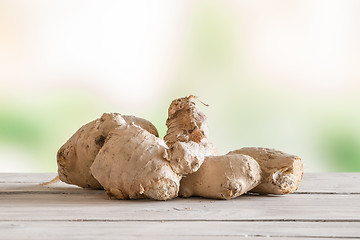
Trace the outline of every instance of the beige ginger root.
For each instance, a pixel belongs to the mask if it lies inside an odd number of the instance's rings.
[[[90,174],[90,168],[95,158],[105,141],[109,132],[119,126],[118,118],[120,114],[115,113],[113,114],[105,114],[99,119],[93,121],[83,126],[59,149],[57,154],[58,174],[61,181],[87,188],[102,189],[102,187],[94,177]],[[124,119],[128,123],[132,123],[140,126],[149,132],[158,137],[158,133],[155,127],[148,121],[144,119],[131,116],[124,116],[120,119]]]
[[[157,200],[165,200],[175,198],[179,195],[184,197],[197,196],[219,199],[231,199],[249,191],[264,194],[284,194],[296,191],[302,178],[303,166],[301,159],[296,156],[272,149],[264,148],[244,148],[230,152],[224,156],[216,156],[216,149],[208,140],[208,128],[206,122],[206,116],[198,109],[193,100],[197,98],[191,95],[172,101],[168,110],[168,118],[166,122],[168,129],[164,140],[158,138],[158,133],[155,127],[147,120],[131,116],[125,116],[115,113],[104,113],[102,117],[83,126],[60,148],[57,154],[58,174],[61,181],[83,187],[98,189],[105,189],[109,197],[114,197],[120,199],[136,199],[149,198]]]
[[[126,122],[126,123],[130,124],[131,123],[137,125],[146,130],[150,133],[156,136],[156,137],[160,137],[159,136],[158,132],[155,126],[149,121],[145,119],[137,117],[130,115],[122,115],[122,116]]]
[[[249,156],[240,154],[230,154],[232,155],[218,156],[207,156],[204,162],[198,171],[184,177],[181,181],[179,195],[183,197],[198,196],[209,198],[222,199],[230,199],[235,198],[245,193],[255,187],[260,182],[261,176],[260,166],[254,159]]]
[[[196,97],[191,95],[191,96],[181,98],[173,100],[168,110],[168,118],[166,122],[168,129],[164,139],[169,148],[169,158],[174,171],[180,174],[187,174],[198,171],[203,162],[205,156],[216,154],[216,149],[212,144],[208,142],[208,129],[206,121],[206,116],[198,109],[193,101]]]
[[[208,129],[206,121],[206,117],[196,106],[193,100],[195,96],[190,95],[190,96],[177,99],[173,100],[168,110],[168,118],[166,122],[168,129],[166,135],[164,139],[168,145],[173,145],[176,141],[187,142],[192,141],[198,143],[202,142],[208,135]]]
[[[242,154],[250,156],[256,160],[259,164],[261,168],[262,172],[261,183],[250,191],[262,194],[286,194],[295,192],[297,190],[303,175],[303,164],[300,157],[282,152],[277,150],[268,148],[252,147],[246,147],[238,150],[232,151],[228,153],[228,155],[235,154]]]
[[[168,148],[163,140],[136,125],[124,122],[111,132],[97,155],[91,167],[91,171],[93,175],[105,189],[109,197],[115,197],[119,199],[134,199],[149,198],[157,200],[165,200],[174,198],[178,195],[180,176],[173,171],[168,160],[167,152]]]

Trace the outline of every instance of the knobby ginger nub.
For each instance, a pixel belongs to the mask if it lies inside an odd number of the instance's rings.
[[[193,101],[194,95],[173,100],[168,110],[168,117],[166,123],[168,129],[164,139],[169,147],[169,158],[174,171],[180,174],[187,174],[198,171],[203,162],[206,155],[216,155],[216,148],[210,143],[208,141],[208,129],[206,121],[206,116],[198,109]]]
[[[91,175],[89,170],[92,163],[106,138],[98,128],[100,123],[97,119],[83,126],[60,148],[57,153],[58,174],[61,181],[87,188],[101,189],[102,187]]]
[[[166,135],[164,139],[168,145],[173,145],[176,141],[187,142],[192,141],[198,143],[202,142],[204,138],[206,141],[208,134],[208,129],[206,121],[206,117],[197,107],[193,101],[194,96],[185,97],[173,100],[169,107],[168,112],[168,118],[166,122],[168,129]]]
[[[252,157],[258,162],[260,166],[262,171],[262,175],[261,182],[258,186],[250,191],[263,194],[285,194],[292,193],[296,191],[302,179],[303,173],[303,164],[301,158],[297,156],[293,155],[277,150],[268,148],[252,147],[246,147],[238,150],[232,151],[227,154],[244,154]]]
[[[249,156],[238,154],[231,154],[233,155],[217,156],[210,156],[206,157],[204,162],[198,171],[184,177],[181,181],[179,195],[183,197],[198,196],[209,198],[222,199],[230,199],[235,198],[245,193],[255,187],[260,182],[261,176],[260,166],[254,159]]]
[[[122,116],[126,122],[126,123],[130,124],[132,123],[141,127],[157,137],[159,137],[158,131],[157,130],[155,126],[149,121],[145,119],[137,117],[130,115],[122,115]]]

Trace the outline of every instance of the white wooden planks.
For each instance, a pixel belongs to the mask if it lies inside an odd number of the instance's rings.
[[[360,195],[295,195],[270,197],[262,196],[244,196],[231,200],[211,200],[198,198],[178,199],[163,202],[148,200],[108,200],[104,194],[42,194],[38,195],[26,194],[13,194],[0,196],[0,220],[125,220],[214,220],[218,221],[235,220],[288,220],[292,221],[299,220],[353,220],[360,221]]]
[[[31,222],[22,222],[11,221],[7,222],[0,222],[0,239],[4,239],[11,235],[13,239],[24,239],[29,236],[37,236],[37,239],[73,239],[74,235],[78,239],[129,239],[129,237],[135,238],[160,239],[186,239],[226,238],[262,238],[272,239],[277,237],[288,238],[314,238],[316,239],[329,237],[334,238],[355,238],[359,236],[360,223],[329,223],[319,222],[311,223],[281,222],[193,222],[162,222],[159,221],[153,222],[60,222],[56,221],[52,222],[45,221]]]
[[[0,171],[0,183],[36,183],[47,182],[56,177],[58,175],[55,173],[1,173]]]
[[[305,239],[329,239],[360,238],[360,173],[306,173],[297,193],[283,196],[267,196],[245,195],[233,200],[213,200],[200,198],[178,199],[163,202],[147,200],[108,200],[103,190],[84,189],[62,183],[58,183],[47,186],[42,186],[38,183],[50,180],[57,175],[53,173],[39,174],[8,174],[0,173],[0,239],[96,239],[100,238],[113,239],[132,239],[136,238],[159,239],[243,239],[247,238],[266,239],[284,239],[288,238]]]

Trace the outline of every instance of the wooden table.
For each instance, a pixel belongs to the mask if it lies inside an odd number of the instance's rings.
[[[103,190],[83,189],[62,183],[58,183],[47,186],[42,186],[38,183],[50,180],[57,174],[53,173],[39,174],[18,174],[0,173],[0,239],[142,239],[281,239],[334,239],[355,238],[360,239],[360,173],[306,173],[300,188],[296,193],[282,196],[266,196],[244,195],[232,200],[212,200],[200,198],[178,199],[167,201],[135,200],[108,200]]]

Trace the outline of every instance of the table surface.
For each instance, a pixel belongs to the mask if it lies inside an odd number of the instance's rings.
[[[80,188],[60,182],[45,187],[38,184],[48,181],[55,177],[56,173],[0,173],[0,239],[139,239],[243,239],[247,238],[254,239],[334,239],[355,238],[360,239],[360,173],[306,173],[299,189],[295,194],[276,196],[244,195],[232,200],[215,200],[200,198],[177,199],[166,201],[138,200],[109,200],[103,190],[92,190]]]

